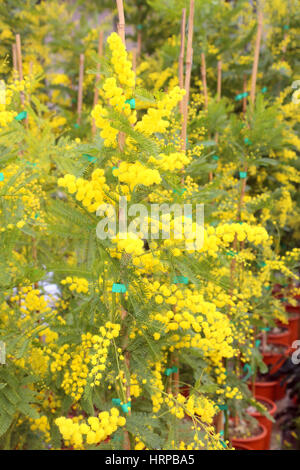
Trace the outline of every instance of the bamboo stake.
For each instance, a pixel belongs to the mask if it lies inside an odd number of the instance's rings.
[[[243,115],[245,116],[247,108],[247,99],[245,95],[245,94],[247,90],[247,78],[245,74],[244,73],[243,80],[243,91],[244,95],[243,100]]]
[[[136,73],[137,57],[137,50],[135,47],[132,51],[132,67],[134,72]]]
[[[179,76],[179,85],[182,90],[184,86],[184,59],[185,39],[185,35],[186,15],[186,11],[185,7],[182,11],[181,30],[181,43],[180,47],[179,64],[178,70]],[[184,102],[184,99],[182,99],[180,103],[180,112],[183,117]]]
[[[22,60],[21,41],[20,34],[16,34],[16,53],[17,65],[19,76],[19,80],[22,81],[23,81],[23,71]],[[23,91],[22,93],[21,91],[20,96],[21,102],[24,107],[24,105],[25,99]]]
[[[78,117],[77,120],[77,124],[80,124],[81,120],[82,113],[83,93],[83,88],[84,68],[84,54],[80,54],[79,69],[79,77],[78,92],[77,109],[77,113]]]
[[[137,35],[137,55],[139,56],[141,55],[142,47],[142,34],[140,30],[138,30]]]
[[[193,38],[193,33],[194,11],[194,0],[190,0],[190,5],[188,27],[187,47],[186,60],[186,66],[185,85],[185,89],[186,93],[184,98],[183,117],[182,131],[181,135],[182,143],[182,150],[184,151],[186,150],[187,128],[188,108],[189,98],[190,84],[192,64],[193,52],[192,44]]]
[[[206,64],[205,55],[202,51],[201,56],[201,73],[203,86],[204,102],[204,106],[205,110],[207,110],[208,102],[207,86],[206,75]]]
[[[262,31],[263,21],[263,16],[262,11],[263,10],[259,9],[258,14],[258,24],[256,40],[253,65],[252,71],[251,82],[250,100],[251,106],[253,106],[255,101],[255,94],[257,75],[259,56]]]
[[[98,62],[97,66],[97,70],[95,86],[93,104],[93,108],[95,107],[98,102],[99,95],[99,91],[97,85],[99,81],[100,77],[100,65]],[[103,53],[103,30],[99,31],[98,44],[98,57],[101,57]],[[96,128],[95,121],[93,118],[92,129],[92,134],[95,135],[96,133]]]
[[[18,70],[17,61],[17,53],[16,46],[15,42],[12,46],[12,56],[13,64],[13,68],[16,72]]]
[[[217,101],[219,102],[221,98],[221,91],[222,73],[222,62],[220,59],[217,64],[217,69],[218,73],[217,78]]]
[[[124,13],[123,0],[116,0],[118,12],[119,21],[118,26],[118,33],[120,36],[125,46],[125,18]]]

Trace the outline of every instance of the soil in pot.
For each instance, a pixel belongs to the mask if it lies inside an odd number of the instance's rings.
[[[265,441],[265,448],[268,449],[270,448],[270,442],[273,422],[264,416],[256,407],[252,406],[247,409],[247,411],[252,417],[256,418],[259,423],[265,426],[267,430]],[[263,405],[271,416],[274,416],[277,410],[277,406],[273,401],[268,399],[264,397],[257,396],[255,398],[259,403]]]
[[[273,328],[268,332],[267,339],[273,341],[277,340],[281,342],[282,344],[286,344],[288,347],[290,344],[290,332],[288,328],[280,326],[277,326]]]
[[[229,424],[229,434],[231,442],[233,447],[237,446],[241,444],[249,447],[253,450],[265,450],[265,439],[266,441],[267,430],[263,424],[257,423],[250,424],[248,421],[240,420],[237,426],[232,420]]]
[[[261,348],[261,351],[263,356],[263,360],[268,367],[269,365],[269,372],[273,374],[281,367],[287,355],[289,349],[286,344],[270,339],[269,338],[263,352]]]

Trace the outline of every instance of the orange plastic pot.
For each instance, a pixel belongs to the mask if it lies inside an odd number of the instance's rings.
[[[290,332],[289,328],[284,328],[284,330],[282,333],[272,334],[268,334],[267,336],[267,340],[271,340],[271,342],[279,342],[286,345],[286,346],[290,346]]]
[[[286,390],[287,386],[286,380],[281,386],[281,381],[282,379],[280,378],[277,383],[275,390],[275,400],[278,401],[284,398],[286,394]]]
[[[296,314],[300,314],[300,306],[296,305],[298,306],[294,306],[287,304],[285,305],[285,309],[287,313]]]
[[[255,382],[255,395],[259,396],[268,400],[274,401],[276,398],[276,389],[278,382],[276,381],[271,381],[267,382]],[[252,393],[254,392],[252,383],[248,382],[248,386]]]
[[[265,439],[265,449],[269,451],[270,445],[270,443],[272,428],[273,423],[267,417],[263,415],[259,412],[252,412],[254,413],[249,413],[252,417],[256,418],[260,424],[261,424],[266,427],[267,433]],[[277,410],[277,407],[275,403],[271,400],[257,395],[255,399],[268,408],[269,415],[270,414],[273,418]],[[265,405],[269,405],[269,407],[267,406]]]
[[[247,438],[233,438],[232,437],[231,442],[234,448],[235,447],[241,445],[245,445],[251,449],[252,450],[267,450],[265,446],[265,442],[267,433],[267,429],[264,425],[260,423],[261,433],[257,436],[255,436]]]
[[[244,444],[240,444],[242,443],[239,444],[234,446],[235,450],[253,450],[252,448]]]
[[[288,355],[289,349],[289,347],[284,343],[276,339],[272,339],[268,338],[267,343],[271,344],[275,344],[281,346],[285,348],[283,353],[269,352],[265,352],[261,355],[263,355],[263,360],[267,366],[270,366],[270,373],[272,374],[279,370]]]
[[[300,320],[300,314],[296,313],[290,315],[288,321],[288,325],[285,324],[281,322],[277,322],[278,327],[284,327],[288,326],[289,332],[289,345],[291,346],[294,341],[300,338],[299,332]]]

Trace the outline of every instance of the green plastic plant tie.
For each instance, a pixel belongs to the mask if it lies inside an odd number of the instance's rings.
[[[74,126],[74,128],[78,129],[80,126],[78,123],[75,123]]]
[[[284,30],[288,30],[289,29],[289,25],[284,25],[283,28]]]
[[[183,276],[175,276],[173,280],[173,284],[181,283],[184,284],[188,284],[189,281],[187,277]]]
[[[112,398],[112,403],[118,406],[122,405],[121,404],[121,400],[118,398]]]
[[[39,217],[39,213],[36,213],[35,215],[35,219],[37,219]]]
[[[249,364],[245,364],[243,369],[246,373],[245,377],[242,378],[242,381],[247,381],[251,376],[253,374],[251,366]]]
[[[266,265],[267,264],[263,261],[257,263],[259,267],[265,267]]]
[[[124,102],[128,104],[129,104],[131,109],[135,109],[135,98],[130,98],[132,99],[128,99]]]
[[[83,158],[87,158],[89,162],[90,162],[94,163],[97,159],[97,158],[92,156],[88,154],[83,154],[83,156],[82,154]]]
[[[268,292],[271,288],[271,286],[264,286],[264,287]]]
[[[223,405],[218,405],[218,408],[222,411],[227,411],[228,410],[228,406],[225,404]]]
[[[260,341],[259,339],[255,341],[255,347],[257,347],[257,349],[260,345],[261,343],[261,339]]]
[[[126,289],[127,290],[125,285],[121,283],[113,283],[112,290],[113,293],[126,293]]]
[[[236,255],[232,250],[228,250],[230,251],[226,252],[227,255],[234,257]]]
[[[252,144],[251,140],[247,137],[245,137],[244,140],[245,144],[250,145]]]
[[[267,87],[263,87],[261,91],[261,93],[263,93],[267,92]]]
[[[173,189],[173,193],[175,194],[179,194],[181,197],[186,190],[186,188],[182,188],[178,190],[177,189]]]
[[[239,174],[240,179],[243,179],[247,178],[247,172],[243,171],[240,171]]]
[[[242,94],[239,94],[235,96],[235,101],[238,101],[242,99]]]
[[[140,30],[144,27],[143,26],[142,24],[138,24],[137,27],[138,30]]]
[[[20,112],[16,117],[15,115],[15,120],[20,121],[21,121],[27,118],[27,111],[24,111]]]
[[[212,158],[213,160],[218,161],[219,159],[220,158],[216,155],[213,155]]]
[[[0,176],[0,182],[3,181],[4,181],[4,175],[1,171]]]
[[[179,372],[178,371],[178,367],[174,366],[172,368],[168,368],[164,371],[164,375],[169,376],[173,373]]]
[[[262,330],[260,331],[265,331],[266,332],[270,331],[270,328],[268,327],[264,327],[260,328]]]
[[[131,408],[131,403],[130,401],[125,404],[122,404],[120,405],[123,412],[128,413],[129,413],[129,408]]]

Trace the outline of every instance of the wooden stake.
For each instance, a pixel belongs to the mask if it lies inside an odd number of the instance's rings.
[[[247,108],[247,99],[245,95],[245,94],[247,90],[247,78],[245,74],[244,73],[243,80],[243,91],[244,95],[243,100],[243,115],[245,116]]]
[[[184,86],[184,63],[185,35],[186,15],[186,11],[185,7],[182,11],[181,30],[181,43],[180,47],[179,64],[178,70],[179,78],[179,85],[182,90]],[[182,99],[180,103],[180,109],[181,115],[183,115],[184,103],[184,99]]]
[[[137,35],[137,55],[140,56],[142,49],[142,34],[140,30],[138,30]]]
[[[188,27],[187,49],[186,58],[186,66],[185,85],[185,89],[186,93],[184,97],[183,118],[181,137],[182,141],[182,150],[185,151],[186,149],[187,130],[188,108],[189,99],[190,83],[192,66],[193,50],[192,46],[193,36],[194,9],[194,0],[190,0],[189,18]]]
[[[124,13],[123,0],[116,0],[118,12],[119,21],[118,26],[118,33],[120,36],[124,44],[125,44],[125,18]]]
[[[137,50],[135,47],[132,51],[132,67],[134,72],[136,73],[136,69],[137,57]]]
[[[97,66],[97,70],[95,86],[93,104],[93,108],[95,107],[98,102],[99,95],[99,91],[97,85],[99,81],[100,77],[100,65],[98,62]],[[99,31],[98,44],[98,57],[101,57],[103,53],[103,30]],[[92,134],[95,135],[96,133],[96,128],[95,121],[93,118],[92,129]]]
[[[263,16],[262,11],[263,10],[259,9],[258,14],[258,23],[256,41],[255,48],[253,65],[252,70],[251,83],[250,100],[251,106],[254,106],[255,100],[255,95],[256,85],[257,75],[259,56],[262,31],[263,21]]]
[[[19,80],[22,81],[23,79],[23,73],[22,58],[21,45],[21,41],[20,34],[16,34],[16,51],[17,65],[19,76]],[[24,107],[25,97],[23,91],[22,93],[21,91],[20,96],[21,102]]]
[[[78,92],[77,111],[78,118],[77,119],[77,124],[80,124],[81,120],[82,111],[83,95],[83,88],[84,68],[84,54],[80,54],[79,69],[79,77]]]
[[[12,53],[13,69],[16,71],[18,71],[17,58],[17,54],[16,45],[15,42],[12,46]]]
[[[222,62],[220,59],[217,64],[217,69],[218,73],[217,76],[217,101],[219,102],[221,98],[221,91],[222,73]]]
[[[205,110],[207,110],[208,104],[207,82],[206,79],[206,64],[205,55],[202,51],[201,56],[201,73],[203,86],[204,102],[204,106]]]

